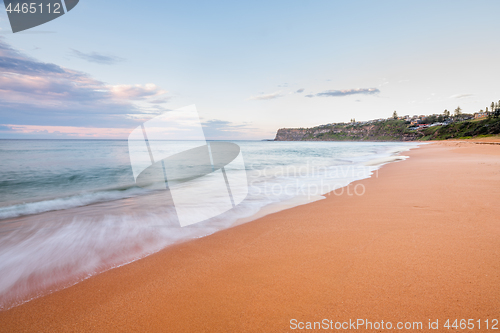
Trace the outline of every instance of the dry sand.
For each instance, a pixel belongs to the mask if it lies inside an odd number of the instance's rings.
[[[365,187],[365,195],[331,195],[326,199],[290,209],[196,240],[174,246],[141,260],[96,276],[69,288],[0,313],[0,331],[95,331],[240,332],[244,331],[265,332],[291,331],[290,320],[306,321],[364,319],[374,322],[422,321],[426,332],[429,319],[439,319],[440,331],[456,331],[441,328],[446,319],[500,319],[500,145],[475,144],[470,142],[446,142],[426,146],[408,153],[410,159],[384,166],[376,177],[350,184],[350,194],[359,183]]]

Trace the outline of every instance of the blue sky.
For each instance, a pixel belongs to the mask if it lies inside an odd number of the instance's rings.
[[[55,20],[24,32],[12,34],[3,5],[0,14],[0,138],[45,138],[68,137],[123,138],[140,123],[160,113],[195,103],[209,139],[258,139],[273,138],[277,129],[283,127],[306,127],[333,122],[389,117],[395,109],[400,114],[430,114],[461,107],[464,112],[475,112],[500,99],[500,68],[498,64],[500,25],[500,1],[490,1],[211,1],[106,1],[82,0],[72,11]]]

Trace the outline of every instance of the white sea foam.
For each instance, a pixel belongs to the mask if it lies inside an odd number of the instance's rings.
[[[61,210],[84,206],[100,202],[111,201],[132,197],[138,195],[148,193],[144,190],[139,188],[131,188],[124,190],[113,190],[85,193],[59,198],[34,202],[11,205],[11,206],[0,207],[0,220],[9,218],[42,213],[50,211]]]
[[[70,222],[62,218],[55,222],[51,221],[50,226],[42,226],[35,222],[28,227],[18,229],[10,234],[9,240],[0,244],[0,309],[6,309],[56,289],[71,285],[88,277],[114,267],[122,265],[157,251],[180,240],[209,235],[218,229],[214,226],[209,226],[194,228],[177,228],[169,214],[147,214],[139,217],[134,215],[106,216],[99,218],[74,217]],[[58,218],[56,214],[52,218]]]

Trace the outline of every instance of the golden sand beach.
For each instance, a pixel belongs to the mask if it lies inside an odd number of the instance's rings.
[[[429,321],[439,323],[439,331],[455,331],[442,327],[447,320],[473,319],[477,331],[484,331],[485,320],[500,319],[500,145],[450,141],[431,144],[407,153],[410,159],[385,165],[374,177],[350,184],[351,189],[360,184],[364,187],[364,195],[352,195],[353,190],[330,194],[326,199],[265,216],[255,221],[224,230],[203,238],[172,246],[146,258],[93,277],[73,286],[0,313],[0,332],[139,332],[289,332],[310,322],[342,323],[361,319],[365,321],[391,323],[422,322],[422,332],[428,331]],[[482,330],[477,330],[477,320],[481,320]]]

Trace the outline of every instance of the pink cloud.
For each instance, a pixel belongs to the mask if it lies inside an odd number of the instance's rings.
[[[110,125],[119,123],[130,123],[131,115],[151,114],[151,110],[137,101],[148,101],[168,100],[167,91],[154,84],[138,85],[124,84],[110,85],[95,79],[84,73],[66,68],[53,64],[40,62],[22,54],[3,42],[0,36],[0,119],[12,119],[17,115],[27,114],[35,115],[30,119],[33,124],[36,117],[40,117],[41,123],[46,123],[47,116],[53,113],[62,122],[60,115],[64,113],[73,123],[59,124],[56,125],[73,125],[75,120],[79,119],[85,123],[93,122],[92,125],[102,126],[105,121]],[[110,119],[109,115],[118,115]],[[12,123],[12,120],[3,121]],[[87,116],[93,114],[92,118]]]
[[[27,125],[13,125],[7,124],[2,126],[4,126],[16,133],[21,134],[52,134],[77,138],[93,138],[116,139],[123,139],[127,138],[130,132],[130,129],[124,128],[101,128],[87,127],[65,126],[49,126]]]
[[[148,98],[155,97],[166,94],[168,92],[151,83],[143,86],[141,85],[123,85],[107,86],[110,92],[114,98],[128,100],[143,100]]]

